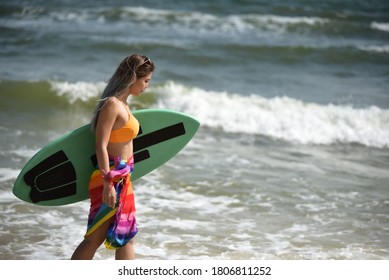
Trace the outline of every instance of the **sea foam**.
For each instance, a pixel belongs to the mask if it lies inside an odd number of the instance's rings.
[[[376,22],[372,22],[371,24],[371,28],[374,29],[386,32],[389,32],[389,23]]]
[[[198,119],[203,126],[220,129],[229,133],[242,133],[262,135],[278,139],[305,144],[313,144],[328,145],[336,143],[356,143],[372,147],[382,148],[389,147],[389,110],[372,106],[364,108],[355,108],[350,105],[318,104],[306,102],[285,96],[266,98],[256,94],[246,96],[235,93],[211,91],[200,88],[190,87],[171,81],[157,86],[153,86],[148,90],[157,94],[157,103],[151,106],[180,111],[192,115]],[[105,86],[104,82],[94,83],[79,82],[75,83],[61,82],[52,82],[52,86],[57,95],[66,97],[70,103],[80,100],[85,101],[100,96]]]
[[[50,81],[53,92],[54,90],[58,96],[64,96],[71,104],[79,100],[85,102],[95,97],[100,96],[105,87],[106,83],[102,82],[96,83],[78,82],[72,83],[68,82]]]
[[[355,143],[380,148],[389,146],[389,111],[373,106],[365,108],[355,108],[351,106],[329,104],[325,105],[310,103],[284,96],[283,97],[265,98],[259,95],[244,96],[225,92],[207,91],[200,88],[191,88],[174,82],[170,82],[155,89],[159,94],[158,107],[163,108],[169,108],[188,113],[198,118],[203,126],[222,129],[226,132],[258,134],[303,144],[322,144],[326,145],[336,143]]]

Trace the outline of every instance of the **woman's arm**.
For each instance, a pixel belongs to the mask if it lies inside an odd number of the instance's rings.
[[[118,111],[116,102],[112,99],[108,99],[106,103],[102,108],[100,112],[99,117],[96,128],[96,154],[99,167],[103,175],[110,170],[109,159],[109,154],[107,148],[111,131],[114,125],[118,115]],[[113,189],[113,184],[107,180],[103,180],[104,184],[102,199],[103,203],[104,203],[113,208],[116,203],[116,192],[114,187]]]

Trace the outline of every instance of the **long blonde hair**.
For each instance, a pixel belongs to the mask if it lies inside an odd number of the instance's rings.
[[[138,79],[146,76],[150,73],[154,71],[155,67],[154,63],[146,56],[137,54],[134,54],[127,57],[121,62],[112,76],[109,80],[107,85],[104,90],[94,112],[91,122],[91,127],[93,131],[95,131],[100,111],[106,103],[108,98],[114,96],[119,96],[125,91]]]

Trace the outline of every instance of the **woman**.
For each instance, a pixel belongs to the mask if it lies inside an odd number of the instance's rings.
[[[114,259],[134,259],[133,239],[137,232],[134,198],[130,176],[134,166],[133,151],[133,140],[139,132],[139,123],[131,113],[127,101],[129,95],[139,96],[148,86],[155,68],[153,62],[145,56],[134,54],[126,58],[122,61],[109,81],[96,108],[91,124],[96,136],[96,153],[98,165],[91,176],[89,187],[91,202],[87,232],[83,240],[72,255],[72,259],[93,259],[95,252],[104,241],[106,248],[116,250]]]

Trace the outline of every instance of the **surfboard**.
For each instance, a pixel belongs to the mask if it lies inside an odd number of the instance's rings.
[[[97,163],[95,151],[95,137],[89,123],[68,133],[49,143],[40,150],[25,164],[14,183],[13,190],[14,195],[22,200],[33,204],[50,206],[65,205],[81,201],[89,198],[88,187],[89,178]],[[137,118],[140,124],[140,130],[138,136],[133,140],[135,168],[131,176],[132,182],[161,166],[180,152],[195,135],[200,125],[196,119],[186,114],[176,111],[161,109],[145,109],[133,111],[133,115]]]

